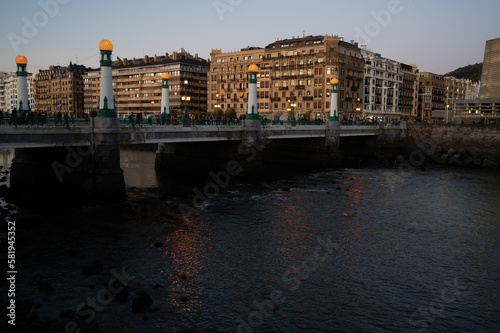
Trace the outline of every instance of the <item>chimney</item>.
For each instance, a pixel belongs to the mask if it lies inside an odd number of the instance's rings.
[[[169,59],[169,55],[167,51],[165,54],[165,59]]]
[[[127,58],[124,58],[123,61],[124,66],[127,66],[128,62]]]
[[[196,53],[195,56],[195,60],[198,60],[199,56],[198,58],[198,53]]]
[[[173,52],[172,57],[173,60],[177,60],[177,53],[175,52]]]
[[[155,53],[154,58],[154,62],[158,61],[157,60],[157,56]]]
[[[145,55],[144,58],[144,63],[148,63],[149,62],[149,58],[148,55]]]

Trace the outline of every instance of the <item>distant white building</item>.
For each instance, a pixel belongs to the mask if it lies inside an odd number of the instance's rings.
[[[0,110],[4,112],[4,114],[9,113],[16,107],[17,99],[17,78],[16,73],[12,73],[8,74],[4,73],[0,73]],[[29,72],[27,77],[28,91],[28,96],[30,104],[31,110],[36,111],[34,83],[33,82],[34,76]]]
[[[377,118],[381,120],[390,121],[400,120],[401,116],[401,112],[399,108],[399,100],[400,88],[403,83],[403,74],[401,70],[401,64],[396,61],[384,58],[379,54],[362,47],[361,52],[365,61],[364,90],[364,99],[363,118]]]

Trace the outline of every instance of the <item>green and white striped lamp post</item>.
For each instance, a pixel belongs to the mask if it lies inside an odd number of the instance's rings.
[[[168,82],[169,78],[169,74],[165,72],[161,74],[162,83],[161,87],[162,89],[161,110],[161,117],[165,119],[167,123],[170,117],[169,100],[169,86]]]
[[[246,115],[246,119],[251,120],[258,120],[259,116],[257,104],[257,79],[258,65],[253,64],[248,67],[249,77],[249,84],[248,103],[248,107]]]
[[[330,113],[328,119],[328,121],[334,121],[338,122],[339,121],[338,102],[338,83],[339,83],[338,79],[334,78],[330,82],[332,86],[331,93],[331,102]]]
[[[113,48],[113,44],[108,40],[103,40],[99,43],[99,47],[101,55],[100,66],[101,64],[101,80],[99,104],[98,108],[97,117],[105,117],[110,118],[117,117],[116,107],[115,107],[113,91],[112,72],[112,63],[111,56]]]
[[[15,60],[17,65],[17,70],[16,74],[17,78],[17,93],[16,110],[20,113],[17,115],[22,116],[24,111],[30,112],[31,111],[29,103],[29,99],[27,83],[27,76],[28,74],[26,68],[28,61],[26,57],[22,55],[18,55]]]

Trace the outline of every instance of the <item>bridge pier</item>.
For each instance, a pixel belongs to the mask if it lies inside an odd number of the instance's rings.
[[[15,148],[15,156],[12,162],[10,179],[12,192],[15,198],[31,203],[64,202],[113,203],[125,201],[125,185],[122,168],[120,168],[119,123],[117,118],[91,118],[90,131],[90,146],[75,146],[44,148]]]
[[[326,124],[325,143],[327,162],[327,166],[339,166],[342,160],[341,156],[340,145],[340,121],[327,121]]]

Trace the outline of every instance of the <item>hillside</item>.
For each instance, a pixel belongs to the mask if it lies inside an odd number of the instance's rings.
[[[444,75],[447,76],[453,76],[460,79],[464,78],[465,79],[469,79],[474,82],[478,82],[481,78],[482,70],[482,63],[477,63],[477,64],[465,66],[457,69],[453,71],[446,74]]]

